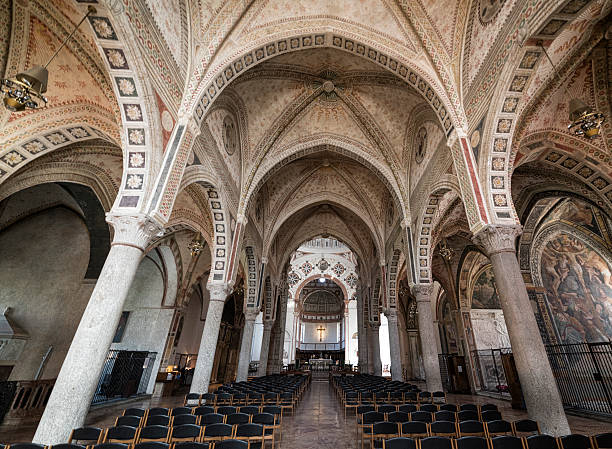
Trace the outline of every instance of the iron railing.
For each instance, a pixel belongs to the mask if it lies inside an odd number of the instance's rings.
[[[97,404],[114,400],[126,398],[146,393],[157,352],[110,350],[105,361],[97,388],[91,404]]]
[[[546,346],[548,357],[560,392],[564,407],[569,410],[612,416],[612,342],[600,342],[598,343],[583,343]]]

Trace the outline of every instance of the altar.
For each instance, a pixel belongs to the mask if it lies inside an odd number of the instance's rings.
[[[313,358],[308,361],[311,370],[314,371],[329,371],[331,365],[335,365],[336,361],[328,358],[329,359],[321,358]]]

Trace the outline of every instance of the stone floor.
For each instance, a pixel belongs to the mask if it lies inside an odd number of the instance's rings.
[[[291,449],[309,448],[324,449],[354,449],[359,447],[356,440],[354,416],[348,416],[345,421],[343,410],[332,389],[327,381],[314,380],[296,410],[295,416],[290,415],[283,418],[282,443],[276,447]],[[496,403],[504,418],[510,421],[527,417],[526,411],[512,410],[509,402],[482,396],[460,395],[448,395],[448,403]],[[580,433],[588,435],[612,431],[612,423],[603,421],[567,415],[573,433]],[[87,425],[102,427],[112,426],[116,417],[126,408],[126,404],[118,404],[113,406],[99,407],[91,411],[87,418]],[[171,397],[169,398],[155,398],[131,402],[128,406],[141,407],[163,406],[170,407],[182,405],[183,397]],[[0,432],[0,443],[10,443],[30,441],[34,433],[34,428]]]

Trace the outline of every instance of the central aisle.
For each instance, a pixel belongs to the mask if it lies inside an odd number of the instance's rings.
[[[349,416],[345,422],[343,410],[328,382],[313,379],[311,386],[305,394],[296,411],[295,416],[290,415],[283,417],[283,433],[281,447],[285,449],[319,448],[323,449],[352,449],[357,448],[355,429],[354,416]]]

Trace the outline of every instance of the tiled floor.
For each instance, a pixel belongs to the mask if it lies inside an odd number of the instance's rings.
[[[354,415],[344,418],[344,411],[328,382],[313,380],[310,388],[305,394],[294,415],[283,417],[282,442],[276,448],[297,449],[305,448],[314,449],[355,449],[359,447],[356,439]],[[512,409],[508,402],[483,396],[459,395],[449,395],[448,403],[496,403],[504,418],[510,421],[527,417],[526,412]],[[612,430],[612,423],[567,415],[572,432],[591,435]],[[90,412],[87,418],[87,425],[106,427],[113,425],[115,417],[127,406],[119,403],[118,405],[95,409]],[[170,407],[182,405],[182,397],[171,397],[169,398],[157,398],[132,402],[128,406],[141,407],[163,406]],[[0,442],[7,443],[30,441],[34,432],[34,428],[0,432]]]

